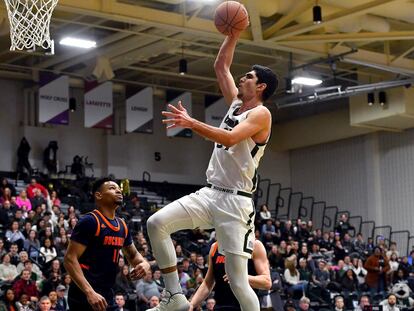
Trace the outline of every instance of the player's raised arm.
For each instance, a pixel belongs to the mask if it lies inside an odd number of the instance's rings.
[[[238,38],[240,34],[238,33],[231,36],[227,36],[224,41],[217,56],[214,66],[215,71],[221,91],[226,101],[226,103],[231,104],[233,100],[237,97],[238,90],[233,77],[230,71],[231,66]]]
[[[79,259],[86,249],[86,246],[80,243],[71,240],[64,258],[64,266],[66,270],[69,274],[75,283],[85,294],[89,303],[94,310],[100,311],[104,311],[107,307],[107,303],[104,297],[97,293],[95,291],[85,277],[80,266]]]

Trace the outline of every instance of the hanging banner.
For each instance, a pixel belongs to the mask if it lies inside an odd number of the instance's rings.
[[[176,106],[180,100],[185,109],[186,108],[189,115],[191,116],[192,114],[192,94],[188,92],[183,93],[177,96],[173,96],[178,94],[177,93],[168,91],[167,94],[167,103]],[[182,137],[191,138],[192,136],[192,132],[190,129],[186,129],[178,127],[177,128],[167,129],[167,136],[170,137]],[[167,105],[167,110],[169,110]]]
[[[48,73],[41,73],[40,76],[39,99],[39,123],[61,124],[66,125],[69,123],[69,76],[59,76]]]
[[[229,108],[228,104],[225,101],[224,97],[210,96],[206,95],[208,96],[205,96],[205,123],[206,123],[212,126],[219,127],[222,121],[226,115]]]
[[[107,82],[99,84],[95,81],[93,82],[85,82],[84,109],[85,116],[84,117],[84,123],[85,127],[90,128],[98,128],[113,129],[113,87],[112,82]]]
[[[136,94],[129,97],[127,93],[126,108],[126,132],[129,133],[135,132],[136,133],[153,133],[153,122],[154,118],[153,111],[153,91],[152,87],[148,87]]]

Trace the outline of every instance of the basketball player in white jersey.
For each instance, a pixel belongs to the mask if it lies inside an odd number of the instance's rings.
[[[262,103],[276,91],[278,82],[275,74],[268,68],[256,65],[240,79],[237,87],[230,71],[238,35],[225,37],[215,63],[215,70],[222,93],[230,108],[219,129],[190,117],[180,101],[177,107],[169,105],[170,111],[164,111],[163,115],[168,119],[162,120],[170,128],[178,127],[189,128],[201,136],[216,143],[207,171],[207,186],[194,193],[177,200],[163,208],[148,219],[147,227],[154,255],[162,272],[166,287],[166,294],[159,306],[148,310],[187,311],[190,306],[182,292],[176,269],[176,256],[170,234],[179,230],[197,228],[215,228],[220,252],[226,256],[225,269],[231,288],[243,311],[260,311],[258,299],[249,285],[247,263],[252,253],[254,237],[254,222],[255,210],[252,200],[252,194],[255,190],[258,164],[271,133],[271,113]]]

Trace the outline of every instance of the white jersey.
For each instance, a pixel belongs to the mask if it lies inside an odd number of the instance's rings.
[[[257,176],[257,171],[261,157],[262,157],[268,140],[263,144],[258,144],[251,139],[253,138],[248,138],[229,148],[216,143],[206,173],[208,183],[218,186],[249,192],[253,192],[256,190]],[[219,127],[231,131],[237,125],[247,119],[249,110],[237,115],[237,113],[242,104],[242,100],[236,100],[231,104],[230,109]]]

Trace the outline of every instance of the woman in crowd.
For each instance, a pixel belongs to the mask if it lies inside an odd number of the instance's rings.
[[[1,179],[0,188],[0,193],[3,193],[6,188],[10,189],[11,193],[11,196],[16,196],[16,190],[12,183],[10,183],[6,177],[5,177]]]
[[[40,246],[40,242],[37,237],[37,232],[34,230],[30,230],[28,237],[24,242],[24,249],[29,253],[29,257],[32,258],[38,258],[39,254]]]
[[[19,208],[22,209],[24,205],[26,207],[26,211],[30,211],[32,208],[31,202],[27,196],[27,192],[24,190],[22,190],[19,195],[16,199],[16,203]]]
[[[61,203],[60,199],[58,197],[57,192],[53,190],[50,195],[50,206],[59,206],[60,208]]]
[[[10,263],[11,259],[10,255],[5,253],[2,257],[2,262],[0,265],[0,281],[2,282],[9,283],[11,284],[18,274],[16,266]]]
[[[7,289],[0,303],[0,311],[17,311],[16,300],[16,298],[13,290],[11,289]]]
[[[367,270],[364,267],[363,261],[362,260],[357,258],[353,258],[353,266],[352,270],[353,270],[357,278],[358,282],[358,286],[359,290],[364,291],[368,290],[367,289],[367,285],[365,283],[365,278],[367,274]]]
[[[19,222],[15,220],[12,223],[9,230],[7,230],[6,235],[7,242],[11,243],[15,243],[18,245],[19,249],[22,249],[23,247],[24,242],[25,238],[23,234],[20,230],[19,226]]]
[[[44,241],[40,250],[41,255],[45,258],[45,263],[49,263],[50,262],[55,258],[57,257],[57,252],[55,247],[53,246],[52,241],[54,241],[49,238],[46,238]]]
[[[2,204],[6,201],[11,201],[12,196],[12,192],[11,192],[10,188],[4,188],[0,198],[0,204]]]
[[[115,291],[123,293],[125,295],[135,293],[135,289],[136,287],[134,283],[130,277],[130,270],[128,265],[124,265],[117,275],[116,277],[115,286]]]
[[[268,205],[263,204],[262,206],[261,204],[259,216],[260,216],[260,223],[263,224],[267,221],[265,220],[271,219],[271,214],[267,206]]]
[[[285,264],[286,270],[285,268],[284,277],[286,282],[289,287],[288,288],[288,292],[293,296],[295,292],[304,293],[305,293],[307,289],[307,282],[305,281],[300,281],[300,276],[299,272],[296,268],[296,256],[292,256],[287,259],[286,258]]]

